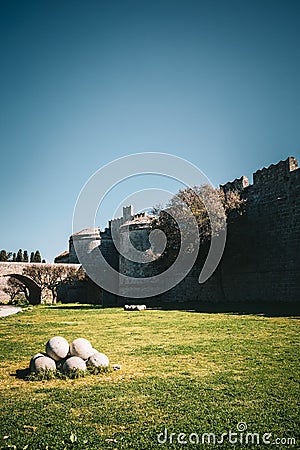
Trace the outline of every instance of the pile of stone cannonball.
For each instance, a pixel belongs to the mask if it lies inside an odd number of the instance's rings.
[[[60,336],[50,338],[46,345],[46,354],[38,353],[32,357],[29,365],[30,372],[37,372],[43,370],[53,370],[60,369],[62,372],[67,373],[75,369],[85,371],[87,366],[94,367],[109,367],[109,359],[106,355],[95,350],[87,339],[81,338],[75,339],[70,345],[66,339]]]
[[[124,305],[124,310],[127,311],[139,311],[146,310],[146,305],[142,304],[144,305],[126,305],[128,304]]]

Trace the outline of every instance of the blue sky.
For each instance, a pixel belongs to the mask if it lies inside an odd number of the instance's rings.
[[[0,0],[0,118],[1,196],[0,248],[17,251],[20,247],[29,251],[39,248],[48,262],[66,248],[72,225],[73,210],[78,195],[85,182],[97,169],[115,159],[128,154],[151,151],[166,152],[185,158],[200,168],[216,185],[244,175],[251,177],[252,172],[292,155],[300,158],[300,1],[229,1],[150,0],[97,1],[59,0],[30,1]],[[99,225],[103,226],[110,217],[112,205],[119,206],[120,190],[116,189],[99,216]],[[132,189],[137,189],[142,185],[138,179]]]

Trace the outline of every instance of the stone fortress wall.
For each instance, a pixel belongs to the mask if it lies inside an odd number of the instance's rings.
[[[297,160],[293,156],[284,161],[265,169],[256,171],[253,175],[253,184],[246,186],[242,189],[242,195],[247,200],[245,213],[237,223],[229,229],[228,240],[221,267],[225,296],[237,300],[243,297],[245,301],[258,301],[262,299],[271,302],[300,301],[300,171]]]
[[[295,302],[300,301],[300,171],[296,158],[290,157],[285,160],[253,173],[253,184],[249,184],[248,179],[243,176],[220,187],[225,191],[238,190],[246,201],[244,214],[228,225],[227,241],[222,259],[216,271],[206,283],[199,285],[198,279],[206,252],[204,249],[190,272],[181,283],[162,295],[147,300],[149,304],[160,304],[166,302],[214,302],[270,302],[274,303]],[[111,233],[112,225],[121,228],[128,223],[132,238],[138,247],[142,247],[142,240],[146,243],[149,232],[147,225],[148,218],[145,213],[134,215],[132,207],[124,207],[122,217],[109,222],[109,227],[102,231],[98,230],[100,237],[100,249],[107,260],[115,269],[132,276],[141,276],[141,265],[126,264],[118,254],[112,240]],[[115,296],[100,290],[96,285],[86,290],[88,301],[110,305],[125,304],[129,299]],[[71,236],[68,251],[56,258],[56,262],[78,263]],[[84,230],[77,233],[86,236],[94,230]]]
[[[229,190],[238,190],[246,201],[244,214],[228,226],[228,231],[225,249],[221,262],[212,277],[203,285],[198,284],[200,269],[197,264],[183,281],[173,289],[165,294],[165,299],[171,301],[181,301],[185,299],[192,302],[242,302],[246,303],[259,302],[281,303],[288,302],[299,302],[300,298],[300,171],[297,160],[291,156],[275,165],[256,171],[253,175],[253,184],[250,184],[245,176],[221,186],[225,192]]]

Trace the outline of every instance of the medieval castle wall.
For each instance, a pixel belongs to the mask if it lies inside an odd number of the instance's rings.
[[[259,301],[282,302],[300,300],[300,171],[296,158],[289,157],[288,159],[266,169],[259,170],[253,174],[253,184],[245,187],[242,192],[247,202],[245,215],[229,229],[228,240],[221,267],[225,297],[237,300],[243,297],[245,301]]]
[[[253,175],[253,185],[243,176],[220,187],[226,192],[237,189],[245,201],[245,212],[228,224],[226,246],[220,264],[210,279],[200,286],[198,278],[207,254],[208,246],[202,246],[196,263],[184,280],[172,289],[158,297],[147,299],[148,304],[160,304],[166,302],[211,302],[215,303],[222,302],[270,302],[274,303],[295,302],[300,301],[300,171],[296,158],[290,157],[275,165],[256,171]],[[132,207],[125,207],[122,218],[110,221],[109,227],[100,233],[100,248],[104,256],[115,269],[134,277],[144,276],[142,264],[131,264],[118,255],[112,239],[111,232],[113,226],[120,229],[127,223],[133,240],[142,248],[148,237],[147,219],[146,215],[134,215]],[[104,292],[96,286],[90,286],[85,291],[90,302],[102,303],[106,305],[113,305],[126,303],[128,299]],[[78,262],[71,237],[68,256],[64,253],[56,262]],[[83,236],[87,230],[80,232]]]
[[[221,263],[210,279],[203,285],[198,285],[198,278],[203,261],[201,258],[188,275],[179,285],[165,294],[163,300],[172,301],[211,302],[269,302],[273,303],[296,302],[300,300],[300,171],[297,160],[290,156],[288,159],[270,167],[259,170],[253,174],[253,184],[249,185],[247,178],[242,177],[222,186],[225,191],[232,190],[239,190],[246,201],[244,214],[228,225],[227,241]]]

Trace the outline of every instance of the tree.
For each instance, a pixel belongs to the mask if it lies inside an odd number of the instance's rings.
[[[3,262],[7,262],[8,260],[7,254],[6,250],[1,250],[0,255],[0,261]]]
[[[169,208],[173,208],[179,218],[185,219],[186,213],[184,207],[186,207],[193,215],[197,223],[201,240],[209,240],[211,236],[211,227],[209,215],[205,205],[209,205],[212,216],[213,214],[215,228],[213,233],[217,234],[221,231],[223,224],[224,218],[227,220],[235,214],[242,214],[245,202],[237,191],[229,191],[226,193],[221,189],[217,189],[207,185],[202,186],[195,186],[192,188],[181,189],[170,201],[167,206],[166,210],[160,210],[158,222],[161,220],[161,216],[164,216],[165,211],[167,212]]]
[[[29,258],[28,259],[28,254],[27,250],[24,250],[23,258],[23,262],[28,262]]]
[[[31,252],[30,257],[30,261],[31,263],[34,262],[34,252]]]
[[[40,287],[41,291],[41,295],[42,299],[47,297],[47,290],[50,290],[52,295],[52,303],[56,303],[57,297],[57,287],[63,283],[72,283],[81,279],[85,276],[83,271],[79,270],[75,267],[65,266],[58,266],[52,265],[42,264],[39,266],[28,266],[23,269],[23,275],[30,278]]]
[[[22,262],[23,260],[23,253],[22,249],[19,249],[17,253],[16,260],[18,262]]]
[[[44,259],[43,258],[42,263],[46,263],[46,260]]]
[[[13,277],[8,278],[7,286],[2,290],[9,295],[10,295],[11,300],[14,300],[17,295],[20,294],[24,294],[27,301],[28,299],[29,301],[29,291],[25,284]]]
[[[34,262],[37,263],[41,263],[41,255],[39,251],[40,250],[37,250],[34,255]]]
[[[12,261],[15,262],[16,262],[16,253],[14,252],[12,257]]]
[[[185,230],[188,234],[190,232],[192,220],[187,211],[191,213],[196,221],[198,228],[198,233],[197,240],[199,237],[201,243],[210,242],[212,233],[210,218],[205,205],[209,205],[210,209],[210,213],[214,219],[214,234],[217,235],[223,230],[224,219],[228,221],[242,213],[245,202],[237,191],[229,191],[225,193],[222,189],[218,190],[208,185],[202,185],[191,188],[181,189],[176,195],[172,197],[164,210],[157,207],[153,209],[157,216],[152,223],[152,228],[159,228],[167,235],[167,243],[164,255],[169,263],[173,261],[178,253],[181,241],[180,228],[176,220],[172,217],[171,212],[175,213],[180,222],[184,224]]]

